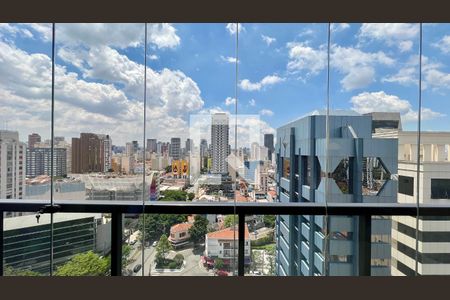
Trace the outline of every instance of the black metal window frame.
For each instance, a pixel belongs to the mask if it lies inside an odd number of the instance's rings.
[[[328,203],[326,207],[323,203],[302,202],[288,203],[240,203],[226,202],[216,203],[194,202],[147,202],[143,205],[141,201],[123,201],[67,200],[55,201],[53,205],[46,201],[26,200],[22,199],[18,200],[5,199],[0,201],[0,249],[3,249],[3,212],[35,212],[42,211],[46,213],[77,213],[84,212],[111,213],[112,228],[111,233],[111,276],[120,276],[122,271],[122,214],[129,214],[220,214],[231,214],[235,213],[239,216],[238,267],[238,276],[244,276],[244,239],[245,215],[263,214],[270,215],[326,215],[359,216],[359,241],[358,249],[360,254],[358,263],[360,276],[370,276],[371,245],[371,224],[372,216],[382,215],[387,216],[450,216],[450,205],[430,204],[423,204],[418,209],[415,203],[408,204],[390,203]],[[0,276],[3,276],[3,251],[0,251]]]

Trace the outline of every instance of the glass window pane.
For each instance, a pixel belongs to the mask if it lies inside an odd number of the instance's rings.
[[[10,201],[36,200],[43,204],[50,203],[51,177],[51,151],[50,147],[51,123],[51,24],[11,24],[0,24],[0,60],[2,64],[0,71],[0,198]],[[41,216],[39,224],[33,212],[4,212],[4,249],[0,249],[4,254],[4,275],[41,275],[49,273],[50,255],[50,233],[48,216]],[[55,167],[64,174],[65,162],[65,153],[60,152],[58,158],[54,160]]]

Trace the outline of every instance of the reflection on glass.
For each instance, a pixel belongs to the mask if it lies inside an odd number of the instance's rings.
[[[377,195],[383,187],[386,181],[390,179],[391,175],[384,165],[379,157],[364,157],[363,160],[362,183],[362,194],[367,196],[368,195],[372,196]]]
[[[351,161],[349,158],[346,158],[341,160],[341,161],[337,167],[332,174],[332,176],[337,185],[342,192],[342,193],[347,194],[351,194],[352,192],[352,188],[351,169],[350,165]]]
[[[284,178],[288,178],[289,180],[290,174],[290,159],[288,158],[283,158],[283,176]]]

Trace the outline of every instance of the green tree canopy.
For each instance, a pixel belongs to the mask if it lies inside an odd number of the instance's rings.
[[[6,266],[4,269],[4,276],[42,276],[42,274],[28,269],[16,269],[10,266]]]
[[[162,201],[186,201],[186,200],[188,193],[184,191],[176,190],[169,190],[161,192],[161,196],[164,196],[159,200]]]
[[[196,242],[200,241],[204,239],[207,232],[208,221],[205,216],[200,215],[196,215],[195,217],[193,226],[189,229],[189,233],[193,241]]]
[[[169,241],[166,235],[164,234],[163,234],[160,239],[156,247],[156,251],[155,260],[158,265],[163,263],[166,257],[170,250],[172,250],[172,246]]]
[[[68,262],[61,266],[57,268],[55,275],[58,276],[105,276],[109,268],[108,259],[100,257],[100,256],[92,251],[87,252],[78,254],[72,257]]]
[[[273,228],[275,227],[275,223],[276,217],[275,215],[264,215],[264,218],[263,219],[266,227]]]
[[[145,225],[143,216],[140,217],[139,222],[139,230],[143,233],[145,229],[145,241],[151,241],[159,239],[163,233],[164,234],[169,235],[170,231],[170,227],[176,224],[181,223],[187,221],[187,214],[176,215],[178,214],[145,214]]]
[[[220,270],[224,268],[224,261],[220,258],[216,258],[214,261],[214,268],[218,270]]]
[[[234,215],[235,221],[234,221],[233,220],[233,215],[227,215],[224,220],[224,226],[225,228],[232,227],[233,225],[233,221],[237,226],[238,222],[238,215]]]
[[[128,262],[128,258],[131,252],[131,246],[127,244],[124,244],[122,247],[122,267],[125,268],[127,266]]]

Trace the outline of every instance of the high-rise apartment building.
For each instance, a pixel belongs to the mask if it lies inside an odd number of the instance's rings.
[[[26,172],[25,168],[26,154],[26,144],[19,141],[19,135],[17,131],[0,130],[0,199],[22,199],[25,192],[24,189]]]
[[[26,163],[26,176],[29,178],[33,178],[40,175],[52,175],[51,170],[51,162],[52,158],[51,153],[51,147],[46,147],[38,148],[27,148]],[[67,175],[67,170],[66,166],[67,160],[67,153],[65,148],[54,148],[53,155],[53,176],[64,177]]]
[[[112,170],[112,141],[110,136],[102,134],[97,136],[102,140],[102,144],[103,146],[101,150],[101,155],[103,158],[103,170],[106,172],[110,170]]]
[[[162,146],[162,142],[158,141],[160,142],[157,142],[156,151],[157,154],[162,154],[162,148],[161,150]]]
[[[201,139],[200,146],[200,156],[203,157],[207,156],[208,148],[208,144],[206,139]]]
[[[157,144],[158,144],[156,139],[147,139],[147,142],[146,151],[152,153],[156,153],[157,151]]]
[[[274,151],[274,135],[272,134],[264,134],[264,145],[268,150],[268,159],[271,160],[272,160],[272,154]]]
[[[228,174],[228,165],[226,160],[229,154],[229,119],[228,114],[224,113],[216,113],[212,115],[211,128],[211,147],[212,165],[211,172],[214,174]]]
[[[208,149],[208,144],[206,139],[201,139],[200,146],[200,170],[206,168],[207,168],[208,156],[209,158]]]
[[[277,140],[275,150],[277,165],[276,177],[277,185],[277,202],[324,202],[395,203],[397,199],[397,182],[390,177],[397,173],[397,141],[393,139],[382,139],[372,138],[372,120],[371,116],[351,115],[340,115],[333,113],[329,118],[329,140],[334,146],[327,149],[326,115],[308,116],[287,124],[277,130]],[[281,275],[346,275],[350,276],[358,274],[359,217],[335,216],[279,215],[276,222],[276,274]],[[372,217],[371,275],[390,275],[391,247],[390,243],[391,219],[382,217]]]
[[[35,144],[41,142],[41,137],[40,135],[36,133],[31,133],[33,134],[28,135],[28,148],[34,148]]]
[[[61,139],[57,141],[55,138],[55,148],[64,148],[66,151],[66,173],[68,174],[72,173],[72,148],[71,144],[64,140],[64,138]]]
[[[186,153],[190,152],[192,148],[193,144],[193,141],[189,138],[188,138],[185,143],[185,149]]]
[[[181,139],[179,138],[171,138],[171,140],[169,150],[169,155],[172,159],[177,160],[181,159]]]
[[[102,139],[96,134],[90,133],[81,133],[79,138],[72,138],[72,173],[105,172],[105,167],[104,144]]]
[[[55,145],[62,142],[65,142],[65,137],[63,136],[55,136],[54,139],[54,143]]]
[[[250,160],[267,160],[268,158],[268,150],[265,146],[261,146],[257,143],[255,142],[251,144]]]
[[[134,147],[132,143],[129,142],[127,143],[126,144],[125,154],[128,156],[130,156],[134,155],[135,151],[134,152]]]
[[[133,149],[134,153],[137,153],[139,149],[139,146],[138,141],[132,141]]]
[[[441,204],[450,203],[450,132],[421,132],[419,179],[417,175],[417,131],[389,130],[385,128],[381,131],[377,128],[374,133],[374,137],[398,139],[399,150],[398,155],[398,203],[415,203],[419,200],[419,205],[437,203]],[[418,254],[418,275],[450,275],[450,257],[449,253],[450,233],[450,217],[429,216],[419,217]],[[416,218],[411,216],[392,216],[392,252],[391,267],[392,275],[415,276],[416,247]],[[417,186],[419,180],[419,194],[417,198]]]

